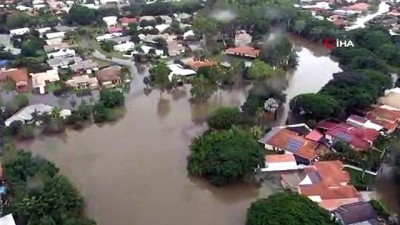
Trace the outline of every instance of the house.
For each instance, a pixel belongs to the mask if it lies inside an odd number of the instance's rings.
[[[162,50],[156,49],[153,47],[151,47],[146,45],[142,45],[141,48],[142,49],[144,54],[149,54],[150,50],[153,49],[154,49],[154,51],[155,55],[160,56],[164,55],[164,51]]]
[[[25,27],[26,28],[21,28],[10,30],[10,36],[21,35],[28,34],[30,31],[30,29]]]
[[[101,5],[103,6],[101,7],[117,7],[120,1],[118,0],[99,0]]]
[[[108,33],[112,34],[113,33],[120,33],[124,30],[123,29],[122,27],[110,27],[108,28],[107,29]]]
[[[36,73],[31,73],[30,75],[32,79],[32,87],[36,89],[36,88],[39,89],[39,93],[42,94],[46,93],[45,92],[45,88],[47,84],[47,82],[50,83],[61,80],[58,74],[58,70],[53,70],[55,69],[51,70],[47,70],[46,72]]]
[[[22,11],[32,11],[33,9],[34,8],[23,6],[25,5],[19,5],[15,7],[17,10]]]
[[[178,43],[179,42],[173,41],[169,41],[167,42],[168,54],[170,56],[177,56],[183,53],[184,53],[185,49],[183,45]]]
[[[64,58],[75,57],[75,50],[71,49],[61,49],[55,52],[49,53],[47,55],[48,59],[57,58]]]
[[[358,224],[373,225],[377,225],[381,224],[383,225],[383,223],[378,222],[379,219],[377,213],[371,205],[371,204],[367,202],[363,202],[359,201],[361,202],[357,202],[350,204],[342,205],[332,212],[333,215],[336,221],[339,222],[344,225],[354,225]]]
[[[128,24],[133,24],[138,22],[138,19],[134,17],[131,18],[127,17],[122,17],[120,20],[121,26],[126,27],[130,25]]]
[[[135,44],[133,42],[129,41],[127,42],[113,46],[113,48],[115,51],[126,52],[130,50],[133,50],[135,46]]]
[[[260,169],[263,172],[267,172],[284,171],[297,170],[305,168],[301,165],[297,165],[297,163],[295,157],[291,154],[277,154],[275,155],[266,155],[265,158],[265,167]]]
[[[65,32],[55,32],[51,33],[46,33],[45,35],[47,39],[60,38],[64,38],[65,36]]]
[[[255,58],[257,58],[260,53],[260,50],[253,48],[255,47],[245,46],[238,46],[240,47],[229,48],[225,50],[226,54],[242,57]]]
[[[178,22],[182,23],[189,22],[192,17],[190,14],[186,13],[179,13],[181,14],[176,14],[174,15]]]
[[[366,118],[356,115],[351,115],[351,116],[347,118],[346,122],[351,125],[362,129],[367,129],[365,128],[373,129],[378,131],[382,131],[384,129],[383,126],[380,125],[372,122]]]
[[[131,37],[129,36],[125,36],[121,37],[117,37],[110,39],[110,41],[116,44],[121,44],[127,42],[131,40]]]
[[[22,109],[6,120],[5,123],[6,126],[10,126],[13,122],[17,121],[21,121],[23,123],[30,123],[34,122],[34,118],[32,114],[36,114],[41,115],[51,113],[54,107],[44,104],[39,103],[41,104],[38,104],[30,105]],[[60,115],[61,113],[61,117],[65,118],[71,115],[71,111],[67,109],[62,109]]]
[[[142,16],[141,18],[140,16],[139,22],[144,21],[144,20],[147,21],[154,21],[155,19],[155,17],[153,16]]]
[[[217,65],[217,63],[213,61],[207,60],[200,60],[197,59],[193,60],[188,63],[192,70],[193,69],[194,71],[198,71],[200,69],[198,68],[204,67],[208,67]]]
[[[337,161],[327,161],[315,162],[315,164],[304,169],[305,176],[299,184],[298,189],[299,194],[307,196],[322,207],[329,211],[334,210],[343,205],[360,201],[360,195],[353,185],[349,185],[350,179],[349,173],[343,169],[343,162]]]
[[[111,34],[106,34],[96,37],[96,41],[100,42],[103,41],[109,40],[113,38],[120,37],[124,34],[120,33],[113,33]]]
[[[184,76],[184,77],[196,75],[196,71],[195,71],[191,69],[186,69],[181,66],[183,65],[177,64],[170,64],[168,66],[171,71],[169,77],[170,80],[172,80],[172,77],[175,76]]]
[[[183,39],[186,40],[190,40],[195,38],[195,34],[193,30],[190,30],[186,31],[183,35]]]
[[[45,45],[43,48],[45,52],[52,52],[57,51],[61,49],[66,49],[70,47],[68,43],[63,42],[63,43],[51,45]]]
[[[99,70],[96,74],[96,76],[100,84],[104,87],[113,87],[118,84],[122,82],[121,79],[120,67],[109,67]]]
[[[161,33],[162,33],[171,26],[168,24],[158,24],[160,25],[156,25],[155,28],[156,29]]]
[[[49,27],[46,27],[42,28],[38,28],[36,29],[39,33],[41,38],[42,36],[43,38],[43,36],[46,32],[51,31],[51,28]]]
[[[303,124],[296,124],[292,125],[278,127],[274,127],[259,140],[260,143],[264,145],[265,149],[272,151],[276,151],[282,153],[289,154],[293,154],[299,164],[303,164],[307,165],[317,160],[319,154],[324,152],[328,149],[323,143],[323,136],[316,131],[311,130],[307,125]]]
[[[93,89],[97,88],[98,86],[98,80],[94,77],[90,77],[87,75],[82,75],[80,76],[76,76],[71,79],[66,81],[66,84],[76,90]]]
[[[116,16],[105,16],[107,17],[103,17],[103,21],[106,23],[107,27],[107,28],[117,26],[118,24],[118,20]]]
[[[69,64],[77,63],[78,62],[82,61],[82,58],[80,57],[70,57],[68,58],[55,58],[49,59],[47,60],[47,64],[54,69],[58,69],[58,67],[67,68]]]
[[[373,145],[373,142],[378,138],[380,134],[377,130],[369,128],[358,128],[346,123],[339,123],[328,121],[323,121],[317,124],[317,128],[323,130],[325,133],[325,138],[329,141],[333,143],[337,141],[341,141],[346,143],[356,150],[362,151],[370,149]]]
[[[13,81],[18,92],[27,92],[28,90],[28,77],[26,68],[14,68],[10,69],[4,69],[0,70],[0,81],[3,82],[9,79]]]
[[[239,30],[241,31],[237,31],[235,37],[235,46],[245,46],[251,43],[253,37],[244,30]]]
[[[381,105],[379,106],[375,105],[372,110],[368,111],[365,116],[367,118],[372,121],[372,122],[382,126],[385,130],[387,133],[391,133],[395,131],[400,125],[400,111],[395,108],[385,105]]]
[[[55,30],[59,32],[71,32],[77,29],[77,27],[71,26],[66,26],[58,25],[54,27]]]
[[[161,15],[159,16],[163,22],[167,24],[171,24],[173,20],[170,16],[165,15]]]
[[[345,7],[343,7],[347,10],[351,10],[359,12],[364,12],[368,10],[371,5],[366,3],[362,3],[362,2],[360,3],[356,3],[352,5]]]
[[[74,63],[76,64],[70,65],[70,68],[76,73],[82,72],[82,71],[91,73],[87,70],[97,70],[98,68],[98,63],[92,60],[92,59],[82,61]]]
[[[9,214],[7,215],[6,215],[0,218],[0,224],[3,225],[16,225],[16,223],[12,215],[13,214]]]

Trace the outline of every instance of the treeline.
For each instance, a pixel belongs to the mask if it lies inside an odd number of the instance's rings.
[[[10,147],[10,149],[6,150],[2,158],[2,164],[4,176],[3,178],[9,188],[6,194],[6,198],[11,199],[3,208],[3,214],[12,213],[17,225],[49,225],[53,224],[74,225],[95,225],[96,223],[92,220],[88,219],[83,216],[84,204],[83,198],[66,177],[59,173],[59,169],[52,163],[40,157],[32,157],[31,153],[28,153],[21,150],[17,150]]]

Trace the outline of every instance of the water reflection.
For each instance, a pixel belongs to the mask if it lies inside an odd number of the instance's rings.
[[[264,185],[260,188],[245,184],[237,185],[227,188],[215,188],[198,179],[188,179],[186,171],[186,158],[191,138],[200,134],[206,127],[203,122],[213,110],[221,106],[239,106],[244,102],[249,86],[230,90],[222,90],[215,93],[208,103],[195,105],[189,103],[189,87],[163,94],[164,100],[160,100],[159,91],[154,91],[145,96],[143,92],[142,78],[146,72],[141,73],[137,72],[126,105],[127,112],[124,118],[114,123],[100,126],[95,125],[85,128],[83,132],[68,131],[62,140],[52,137],[42,137],[29,144],[25,143],[20,144],[36,154],[42,155],[56,163],[74,182],[85,197],[87,204],[87,212],[97,220],[99,225],[151,224],[174,225],[203,225],[207,224],[230,225],[243,225],[246,209],[255,198],[268,196],[275,188],[274,184]],[[298,94],[317,91],[331,78],[331,74],[339,70],[338,65],[327,56],[316,57],[314,52],[303,46],[300,56],[299,67],[289,78],[286,93],[289,99]],[[280,116],[284,118],[285,111]]]

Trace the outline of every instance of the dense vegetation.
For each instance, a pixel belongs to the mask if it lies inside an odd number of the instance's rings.
[[[337,223],[331,221],[329,213],[307,197],[294,193],[282,192],[270,196],[265,199],[260,199],[253,203],[251,205],[247,212],[246,225],[278,225],[282,224],[289,225],[333,225]]]
[[[65,225],[95,225],[94,221],[83,218],[84,201],[78,192],[69,181],[68,179],[59,173],[59,169],[53,164],[44,159],[38,157],[34,157],[29,153],[13,149],[5,152],[2,162],[4,170],[5,179],[9,184],[11,188],[9,194],[11,199],[10,203],[3,208],[5,214],[12,213],[18,225],[52,225],[56,224]]]
[[[222,186],[240,181],[247,175],[253,172],[256,167],[263,164],[263,153],[262,149],[250,133],[237,129],[230,129],[232,130],[210,131],[206,132],[201,136],[193,139],[190,148],[190,154],[188,158],[188,164],[187,168],[190,175],[203,177],[209,180],[213,185]]]
[[[241,117],[241,113],[239,109],[238,108],[230,107],[224,107],[217,109],[208,119],[208,124],[210,128],[215,129],[229,129],[233,127],[235,125],[240,123]]]

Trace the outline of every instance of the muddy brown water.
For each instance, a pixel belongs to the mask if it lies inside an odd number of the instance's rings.
[[[205,126],[196,122],[202,120],[214,109],[222,105],[237,106],[242,104],[246,95],[245,88],[237,90],[220,92],[215,94],[208,104],[193,106],[188,103],[189,90],[164,95],[165,100],[160,101],[158,91],[153,91],[148,97],[142,94],[128,99],[126,105],[127,113],[124,118],[113,124],[101,126],[93,125],[79,132],[71,130],[61,137],[41,137],[30,143],[20,143],[21,147],[43,156],[56,163],[77,187],[85,198],[88,215],[92,217],[101,225],[208,225],[244,225],[246,210],[252,201],[260,197],[266,197],[274,191],[277,185],[268,181],[260,188],[250,185],[241,184],[225,188],[214,188],[202,180],[190,178],[186,172],[186,158],[191,137],[202,132]],[[299,68],[290,75],[289,86],[286,92],[289,98],[301,93],[318,91],[332,77],[332,73],[340,71],[338,65],[318,49],[298,39],[293,39],[294,43],[301,46]]]

